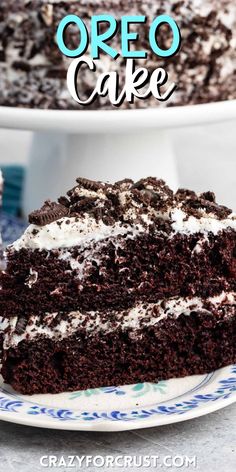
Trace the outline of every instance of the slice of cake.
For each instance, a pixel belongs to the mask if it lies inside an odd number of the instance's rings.
[[[2,276],[1,307],[5,330],[2,374],[6,382],[22,393],[28,394],[83,389],[164,379],[208,372],[236,361],[236,319],[235,304],[236,282],[236,215],[226,207],[218,205],[212,192],[197,194],[192,191],[179,189],[175,195],[163,181],[151,177],[135,182],[129,179],[113,184],[92,181],[81,178],[77,179],[77,185],[56,203],[47,201],[42,208],[29,215],[30,225],[21,238],[7,249],[8,265]]]
[[[168,72],[170,80],[178,85],[177,89],[168,102],[162,102],[162,106],[202,103],[232,99],[236,99],[236,5],[235,0],[83,0],[0,0],[0,105],[18,107],[76,109],[80,106],[69,95],[66,83],[67,70],[70,60],[61,53],[56,43],[56,32],[60,21],[68,14],[78,15],[85,23],[90,32],[90,18],[94,15],[110,14],[120,21],[122,16],[146,15],[147,20],[145,25],[134,25],[133,29],[139,33],[139,40],[131,42],[132,49],[147,51],[147,59],[137,61],[137,67],[145,66],[151,74],[157,67],[164,67]],[[150,26],[154,19],[161,14],[168,14],[178,23],[182,37],[182,45],[178,54],[170,58],[161,58],[152,53],[148,40]],[[118,71],[121,87],[125,81],[125,59],[119,58],[115,61],[109,55],[101,54],[101,60],[96,61],[97,73],[89,71],[87,67],[79,75],[79,88],[80,96],[89,98],[101,72]],[[73,27],[67,29],[66,40],[69,49],[78,48],[78,28]],[[159,30],[157,39],[164,50],[169,48],[171,39],[165,28]],[[155,107],[161,104],[153,97],[145,100],[135,100],[134,107]],[[91,107],[98,108],[111,108],[108,97],[99,97]],[[118,52],[121,47],[121,36],[120,28],[111,41],[112,46]],[[133,106],[124,101],[124,106]],[[90,55],[89,48],[86,54]]]

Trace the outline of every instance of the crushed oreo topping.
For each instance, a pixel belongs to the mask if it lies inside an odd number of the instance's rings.
[[[216,201],[216,197],[214,193],[215,192],[207,191],[209,192],[205,192],[201,194],[200,193],[200,198],[201,198],[210,202],[211,202],[215,203]]]
[[[138,223],[142,214],[147,212],[147,208],[151,207],[163,211],[169,207],[173,202],[173,193],[163,180],[159,180],[153,177],[149,177],[136,183],[131,179],[124,179],[111,184],[93,181],[89,179],[81,178],[77,179],[77,185],[67,192],[67,197],[60,197],[59,203],[64,204],[69,210],[71,216],[76,216],[86,213],[93,217],[97,220],[102,219],[105,224],[114,224],[115,221],[129,222],[130,221]]]
[[[40,9],[40,11],[41,17],[46,26],[49,27],[53,24],[53,5],[50,3],[46,3],[48,4],[43,4]]]
[[[76,182],[80,185],[86,189],[94,191],[96,191],[102,188],[103,188],[103,184],[100,182],[95,181],[85,178],[80,177],[76,179]]]
[[[129,190],[133,185],[133,180],[131,179],[126,178],[122,180],[116,182],[115,185],[121,190]]]
[[[191,190],[185,189],[180,189],[175,193],[169,188],[163,180],[152,177],[148,177],[135,182],[130,179],[124,179],[113,184],[94,181],[86,178],[79,177],[76,181],[78,184],[67,192],[67,196],[63,196],[58,199],[58,203],[47,201],[40,210],[32,212],[29,217],[29,221],[40,226],[48,224],[65,216],[72,217],[80,217],[86,214],[98,221],[102,220],[105,225],[112,225],[116,222],[131,224],[147,224],[160,225],[160,221],[166,227],[169,233],[169,224],[164,223],[165,219],[162,215],[167,215],[175,208],[181,209],[186,215],[186,219],[191,216],[199,219],[208,215],[219,220],[227,218],[232,212],[230,209],[216,203],[214,193],[210,191],[198,194]]]
[[[182,208],[186,212],[187,216],[193,216],[199,218],[203,216],[203,213],[210,214],[214,215],[218,220],[226,219],[232,212],[232,210],[222,205],[218,205],[215,200],[215,194],[209,191],[204,193],[198,194],[192,191],[185,189],[179,189],[176,193],[175,197],[178,203],[181,203]]]
[[[68,210],[66,206],[59,204],[61,203],[52,202],[49,200],[44,203],[44,204],[40,210],[33,211],[29,216],[29,223],[34,224],[40,226],[44,226],[53,222],[59,219],[68,215]]]
[[[191,190],[183,188],[179,188],[176,193],[175,196],[178,201],[182,201],[187,200],[191,198],[195,198],[197,196],[195,192]]]
[[[22,317],[18,318],[15,329],[15,333],[16,335],[20,335],[24,333],[29,320],[28,319],[27,317]]]
[[[70,207],[70,201],[64,196],[62,196],[58,198],[58,203],[59,203],[64,206],[68,208]]]

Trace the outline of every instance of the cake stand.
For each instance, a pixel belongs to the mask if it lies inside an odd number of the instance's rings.
[[[153,175],[163,177],[174,190],[178,185],[178,177],[174,151],[171,141],[170,134],[171,128],[200,125],[236,119],[236,100],[225,102],[179,107],[132,110],[70,111],[25,109],[4,107],[0,107],[0,127],[11,129],[30,130],[34,132],[30,154],[24,194],[24,213],[28,214],[31,210],[40,206],[45,199],[49,197],[53,199],[66,192],[69,187],[74,185],[75,176],[79,175],[94,179],[115,181],[127,177],[138,179],[144,176]]]

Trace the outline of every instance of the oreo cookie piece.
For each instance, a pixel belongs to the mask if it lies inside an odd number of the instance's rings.
[[[68,216],[69,212],[68,208],[60,204],[61,203],[52,202],[48,199],[41,208],[41,209],[31,212],[29,216],[29,223],[34,224],[40,226],[44,226],[62,218],[66,216]]]
[[[68,208],[70,207],[70,201],[64,196],[62,196],[58,198],[58,203]]]
[[[206,192],[202,192],[204,193],[200,194],[200,198],[201,198],[210,202],[211,202],[215,203],[216,201],[216,197],[214,192],[208,191]]]
[[[20,317],[17,321],[15,329],[15,334],[20,335],[24,333],[27,325],[28,323],[28,318],[24,317]]]
[[[101,182],[95,181],[85,178],[80,177],[76,179],[76,182],[84,188],[88,190],[96,191],[102,188],[103,188],[103,184]]]

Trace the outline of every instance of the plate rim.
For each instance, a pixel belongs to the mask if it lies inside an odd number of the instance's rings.
[[[13,418],[2,418],[0,413],[0,420],[9,423],[43,429],[73,431],[96,432],[115,432],[130,431],[138,429],[143,429],[168,425],[187,421],[205,416],[205,415],[213,413],[225,408],[230,405],[236,402],[236,398],[231,398],[224,400],[224,404],[212,404],[211,408],[203,409],[210,405],[205,405],[200,412],[196,410],[189,412],[189,415],[184,417],[182,416],[169,417],[165,418],[165,422],[159,422],[153,419],[155,418],[142,420],[142,423],[138,421],[136,422],[128,423],[124,421],[114,422],[106,422],[96,423],[96,426],[89,423],[76,422],[68,424],[64,423],[53,423],[45,421],[41,423],[37,423],[30,419],[17,419],[17,421]]]

